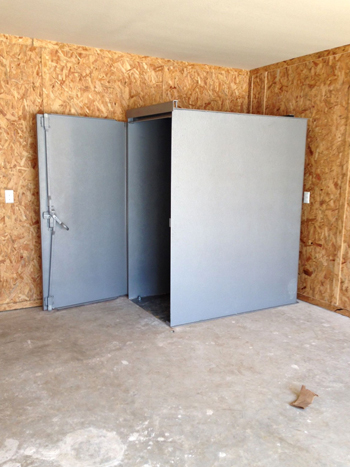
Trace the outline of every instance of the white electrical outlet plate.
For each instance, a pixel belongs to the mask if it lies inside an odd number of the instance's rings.
[[[310,192],[304,192],[303,202],[307,204],[311,203],[310,202]]]
[[[5,190],[5,203],[14,203],[14,195],[13,190]]]

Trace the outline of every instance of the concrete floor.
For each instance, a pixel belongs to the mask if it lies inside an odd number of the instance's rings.
[[[350,466],[350,319],[305,303],[241,315],[177,328],[174,332],[163,323],[125,298],[112,302],[49,313],[37,309],[0,313],[0,375],[0,467],[7,467],[142,467],[226,467],[260,466],[273,467]],[[305,411],[290,406],[302,384],[320,395]]]

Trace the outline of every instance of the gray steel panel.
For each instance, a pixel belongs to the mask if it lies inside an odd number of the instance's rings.
[[[172,173],[171,284],[171,324],[176,325],[296,302],[297,277],[303,178],[307,120],[238,114],[180,110],[173,110],[172,127]]]
[[[139,296],[149,296],[170,293],[170,231],[169,227],[170,207],[170,176],[171,154],[171,119],[140,122],[128,124],[128,256],[129,298],[135,298]]]
[[[58,217],[70,228],[68,232],[57,224],[56,228],[53,259],[52,295],[54,295],[54,308],[64,307],[110,299],[127,293],[126,248],[126,199],[125,124],[111,120],[54,115],[49,115],[50,126],[47,136],[49,173],[52,201]],[[37,115],[41,213],[47,211],[45,133],[40,124],[40,116]],[[50,240],[50,232],[47,227],[48,221],[41,219],[43,278],[43,295],[47,296]]]
[[[48,294],[48,286],[49,268],[50,260],[49,262],[50,248],[50,235],[47,226],[47,222],[43,222],[42,213],[48,210],[47,189],[46,164],[45,132],[45,131],[41,124],[42,115],[36,115],[37,131],[38,155],[39,177],[40,208],[41,243],[42,271],[43,300]],[[43,301],[43,308],[47,310],[47,307]]]
[[[126,114],[128,119],[142,118],[147,116],[165,114],[173,111],[173,109],[177,107],[177,101],[176,100],[163,103],[153,105],[139,108],[127,110]]]

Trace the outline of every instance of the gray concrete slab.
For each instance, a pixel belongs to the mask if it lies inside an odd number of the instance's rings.
[[[0,463],[1,467],[159,467],[168,466],[203,467],[262,466],[271,467],[350,466],[350,319],[302,302],[297,304],[180,327],[173,332],[169,327],[125,298],[116,301],[50,313],[35,309],[0,313]],[[304,411],[290,406],[302,384],[320,396]]]

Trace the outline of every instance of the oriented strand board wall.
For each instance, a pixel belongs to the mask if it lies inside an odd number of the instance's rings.
[[[79,48],[74,46],[50,44],[42,49],[43,83],[43,95],[45,112],[113,118],[125,121],[125,111],[129,109],[177,99],[180,107],[241,112],[247,112],[249,71],[224,68],[205,65],[199,65],[147,57],[142,57],[103,50]],[[39,47],[43,46],[42,41],[33,41]]]
[[[133,55],[103,50],[18,37],[0,35],[0,161],[1,165],[0,234],[1,247],[0,266],[0,310],[4,310],[32,306],[41,304],[41,273],[38,183],[35,120],[35,113],[57,113],[125,120],[125,109],[178,99],[180,107],[241,112],[247,112],[249,75],[248,71],[174,61]],[[4,189],[14,189],[15,204],[9,205],[4,203]]]
[[[0,215],[0,309],[35,305],[39,304],[41,285],[39,209],[36,149],[35,113],[42,112],[41,51],[31,46],[31,41],[13,42],[9,38],[0,42],[0,186],[1,190]],[[14,189],[15,204],[5,204],[4,193],[5,188]]]
[[[324,304],[350,309],[350,207],[347,197],[347,189],[349,182],[349,96],[350,74],[350,47],[348,46],[258,69],[251,72],[250,89],[250,109],[252,113],[275,115],[293,114],[297,117],[309,118],[305,170],[304,191],[311,191],[311,204],[303,204],[299,272],[299,293],[305,298],[315,299]]]

